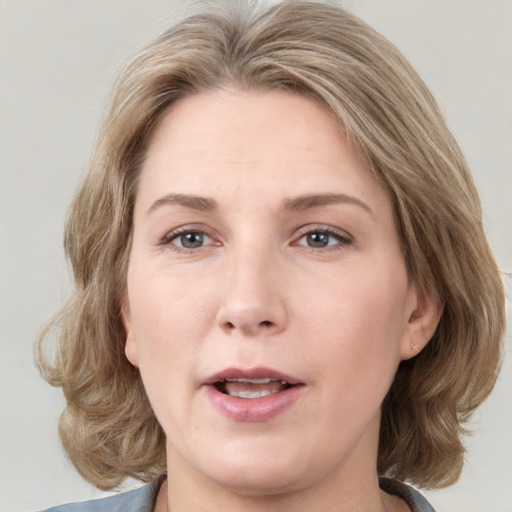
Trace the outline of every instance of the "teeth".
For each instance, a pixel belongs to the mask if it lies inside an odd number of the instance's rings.
[[[247,378],[230,378],[218,381],[215,385],[218,390],[232,397],[236,397],[240,398],[249,399],[259,398],[263,397],[284,391],[290,388],[290,384],[283,380],[277,380],[270,378],[249,379]]]
[[[277,391],[263,390],[259,391],[240,391],[228,392],[229,396],[250,399],[258,398],[270,395],[276,393],[277,393]]]

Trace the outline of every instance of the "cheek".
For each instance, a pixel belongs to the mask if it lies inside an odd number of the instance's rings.
[[[196,355],[198,345],[205,336],[214,315],[211,296],[205,283],[184,282],[180,276],[158,268],[155,269],[136,265],[136,258],[128,274],[128,294],[130,301],[131,338],[136,346],[141,371],[144,372],[146,367],[150,367],[152,372],[160,373],[168,381],[170,367],[186,367],[188,362]]]
[[[190,391],[194,366],[194,358],[197,348],[201,311],[192,307],[187,298],[188,294],[179,294],[175,287],[170,287],[167,280],[159,275],[132,269],[128,276],[128,295],[130,299],[130,315],[131,325],[126,348],[127,354],[136,352],[137,364],[150,402],[160,423],[168,430],[173,428],[167,416],[162,417],[162,411],[182,411]]]
[[[330,281],[330,286],[320,287],[303,299],[301,307],[308,312],[302,316],[305,320],[300,328],[312,344],[310,351],[313,358],[347,386],[357,383],[388,381],[392,378],[400,360],[400,348],[406,324],[405,315],[407,280],[404,274],[360,272],[353,271],[337,279],[333,277]]]

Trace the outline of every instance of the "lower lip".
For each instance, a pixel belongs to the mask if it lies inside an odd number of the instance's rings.
[[[283,391],[262,397],[250,399],[235,397],[219,392],[214,386],[210,385],[206,387],[208,395],[215,409],[226,417],[239,422],[265,422],[275,417],[293,404],[303,392],[304,385],[296,385]]]

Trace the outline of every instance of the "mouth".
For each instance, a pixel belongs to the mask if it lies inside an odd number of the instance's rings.
[[[222,415],[239,422],[264,422],[277,416],[298,400],[303,393],[306,387],[304,382],[271,369],[263,368],[257,368],[246,370],[230,368],[212,376],[203,383],[208,391],[208,395],[213,405]]]
[[[222,379],[212,384],[221,393],[234,397],[246,399],[253,399],[260,398],[282,392],[293,387],[290,383],[285,380],[277,380],[268,378],[252,379],[244,378]]]

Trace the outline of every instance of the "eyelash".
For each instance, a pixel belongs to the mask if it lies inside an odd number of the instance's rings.
[[[306,226],[299,229],[299,236],[294,243],[294,245],[300,245],[309,249],[314,252],[322,252],[342,249],[351,244],[353,241],[349,234],[335,229],[328,226],[322,226]],[[324,235],[333,238],[338,242],[324,247],[313,247],[306,245],[299,244],[299,241],[308,236],[309,236],[314,234]]]
[[[213,240],[204,230],[187,226],[183,226],[172,231],[165,235],[161,240],[159,244],[161,246],[165,246],[170,248],[176,252],[181,253],[189,253],[194,252],[195,248],[187,248],[178,246],[174,241],[184,235],[193,234],[202,236],[207,238]],[[205,247],[202,245],[197,248]]]
[[[295,238],[292,245],[304,247],[314,252],[324,252],[342,249],[353,242],[352,238],[347,233],[339,231],[328,226],[309,226],[302,227],[298,230],[299,236]],[[180,253],[190,253],[209,245],[219,245],[214,243],[202,244],[197,247],[187,248],[178,246],[174,241],[184,235],[198,235],[204,237],[213,241],[213,238],[207,234],[204,230],[187,226],[183,226],[172,231],[164,236],[159,243],[160,246],[165,246],[170,248],[174,251]],[[313,235],[321,235],[336,239],[336,243],[327,245],[324,247],[314,247],[298,243],[304,238]]]

